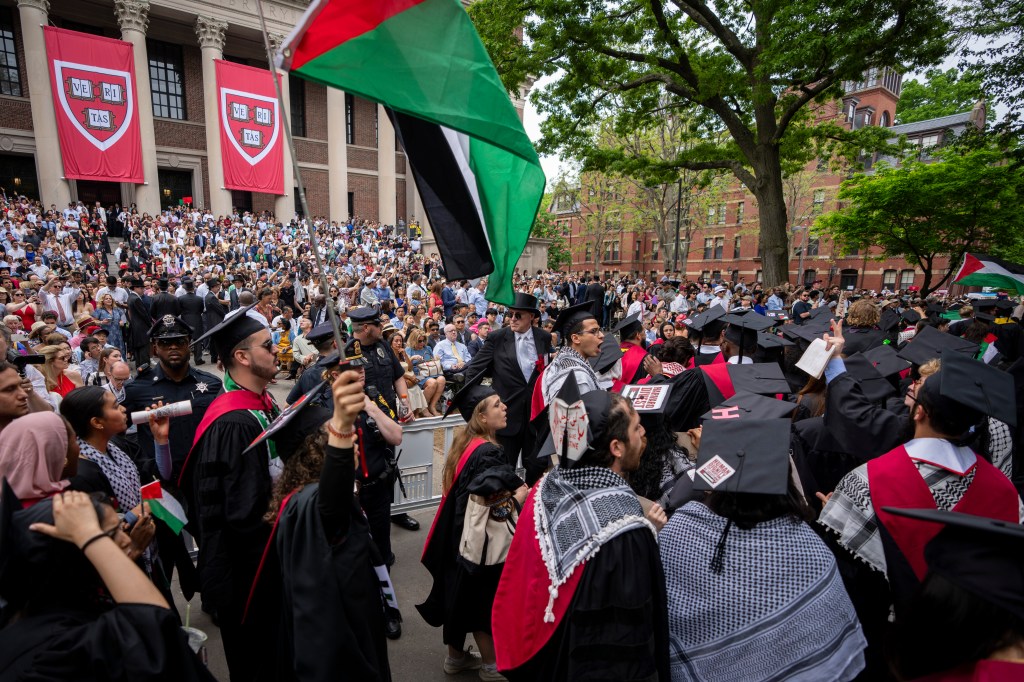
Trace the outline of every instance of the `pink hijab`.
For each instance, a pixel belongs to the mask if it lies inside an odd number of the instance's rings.
[[[24,502],[45,498],[69,486],[69,481],[60,479],[66,460],[68,448],[68,431],[62,418],[53,412],[37,412],[15,419],[4,428],[0,440],[0,477],[5,477],[19,499]]]

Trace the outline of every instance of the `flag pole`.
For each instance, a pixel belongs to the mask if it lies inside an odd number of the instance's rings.
[[[320,283],[323,294],[327,300],[325,304],[332,327],[335,343],[340,357],[344,352],[344,344],[341,337],[339,322],[334,307],[331,303],[328,295],[330,287],[326,271],[319,248],[318,239],[311,219],[300,168],[296,153],[291,127],[286,113],[287,109],[275,65],[274,55],[270,43],[262,6],[263,0],[256,1],[264,45],[268,60],[268,67],[273,80],[279,108],[279,123],[284,129],[286,140],[289,147],[297,189],[316,265],[320,273]]]

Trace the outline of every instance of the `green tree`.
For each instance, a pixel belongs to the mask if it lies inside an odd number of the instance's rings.
[[[927,71],[923,82],[913,79],[905,80],[902,85],[902,89],[896,111],[896,124],[905,124],[950,115],[971,109],[976,102],[984,97],[981,74],[976,70],[960,73],[955,67],[944,71],[936,69]],[[994,111],[989,110],[988,119],[994,119]]]
[[[568,242],[549,211],[553,199],[558,191],[565,191],[557,183],[551,186],[553,191],[545,193],[543,197],[531,231],[531,236],[550,240],[547,256],[547,269],[552,270],[557,270],[566,265],[571,265],[572,259],[568,246]]]
[[[1024,229],[1024,216],[1019,209],[1019,199],[1024,191],[1024,168],[1005,163],[1005,152],[990,146],[982,149],[947,148],[934,153],[941,160],[932,164],[910,159],[898,167],[879,166],[873,175],[860,174],[843,183],[837,198],[847,204],[846,208],[825,215],[817,220],[813,229],[816,233],[830,236],[846,248],[873,245],[881,249],[876,258],[902,257],[924,271],[923,296],[945,284],[968,250],[985,251],[1012,258],[1020,250],[1021,234]],[[950,265],[944,273],[936,272],[937,260],[948,256]]]
[[[868,145],[884,143],[885,131],[850,133],[816,114],[815,106],[840,97],[842,80],[859,80],[866,69],[890,67],[917,69],[936,63],[948,52],[948,23],[939,0],[894,0],[890,2],[823,3],[809,0],[722,0],[713,4],[700,0],[629,0],[479,0],[469,10],[507,87],[513,93],[527,77],[553,75],[555,79],[535,92],[534,100],[544,115],[540,151],[582,160],[584,170],[621,170],[638,166],[730,171],[755,196],[765,279],[771,285],[788,279],[787,220],[783,190],[783,170],[796,170],[814,157],[817,143],[832,150],[856,151]],[[600,151],[596,122],[613,116],[619,135],[649,122],[668,110],[697,118],[704,143],[680,152],[669,161]],[[521,27],[525,40],[515,39]]]
[[[1024,136],[1024,117],[1021,112],[1024,107],[1024,0],[976,0],[964,4],[958,13],[958,26],[966,47],[963,51],[963,67],[978,68],[982,76],[982,87],[992,103],[1001,105],[1006,115],[995,125],[995,131],[1007,139]]]

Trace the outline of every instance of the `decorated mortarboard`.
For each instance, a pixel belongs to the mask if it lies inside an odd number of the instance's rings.
[[[942,357],[940,371],[925,382],[925,388],[938,378],[940,396],[953,400],[962,405],[1005,423],[1012,427],[1017,423],[1017,404],[1013,377],[1009,374],[983,362],[972,359],[962,354],[952,353]]]
[[[640,321],[640,313],[635,313],[626,317],[617,324],[611,331],[619,333],[621,339],[626,339],[631,337],[643,329],[642,325]]]
[[[622,358],[623,354],[619,341],[615,336],[609,334],[603,339],[598,355],[588,359],[588,362],[595,371],[599,374],[606,372],[614,366],[616,362]]]
[[[972,514],[934,509],[907,509],[883,507],[885,512],[926,522],[941,523],[946,525],[925,547],[924,556],[930,573],[939,575],[978,598],[1014,615],[1018,619],[1024,619],[1024,572],[1021,561],[1024,551],[1024,527],[1015,522],[994,519]]]
[[[558,334],[561,345],[568,345],[569,330],[578,323],[588,319],[596,319],[593,313],[594,307],[593,302],[585,302],[565,308],[558,313],[553,325],[553,330]]]
[[[551,430],[552,450],[559,458],[560,466],[572,469],[592,444],[604,434],[612,404],[612,394],[602,390],[593,390],[581,395],[574,371],[570,372],[551,404],[549,418],[549,423]]]
[[[877,371],[884,377],[889,377],[897,374],[911,367],[910,362],[900,357],[894,349],[889,344],[884,344],[865,351],[864,350],[861,354],[868,359]]]
[[[219,357],[227,357],[239,344],[250,336],[267,328],[260,321],[248,315],[249,311],[255,307],[255,303],[228,313],[224,320],[191,342],[193,347],[209,338]]]
[[[973,357],[979,349],[979,345],[951,334],[942,332],[932,326],[926,326],[919,332],[898,352],[898,356],[916,365],[922,365],[933,359],[946,357],[955,353]]]
[[[765,312],[766,317],[773,320],[777,322],[783,322],[791,319],[789,315],[785,311],[779,310],[770,310]]]
[[[757,333],[757,345],[764,350],[770,350],[776,348],[781,348],[795,345],[793,342],[780,335],[762,331]]]
[[[668,405],[668,401],[673,385],[669,383],[648,384],[628,384],[622,387],[620,393],[632,402],[634,408],[637,412],[644,413],[648,412],[655,413],[662,413]]]
[[[789,418],[798,406],[794,403],[747,392],[739,392],[701,416],[701,420],[727,420],[774,419]]]
[[[778,364],[771,362],[766,363],[740,364],[729,364],[727,370],[735,390],[763,395],[787,394],[791,392],[791,388]]]
[[[465,383],[461,389],[454,395],[449,406],[444,413],[445,418],[457,409],[466,422],[470,420],[479,403],[497,393],[489,386],[485,386],[481,384],[485,374],[481,372]]]
[[[847,374],[857,381],[864,395],[872,402],[881,402],[891,395],[895,395],[895,389],[883,376],[863,353],[856,353],[844,359]]]
[[[693,487],[698,490],[771,495],[784,495],[789,485],[789,458],[791,421],[787,419],[713,419],[704,421]]]
[[[290,456],[295,446],[302,442],[306,436],[314,432],[331,417],[331,412],[324,408],[315,406],[307,411],[306,408],[312,405],[313,400],[322,390],[327,382],[323,380],[284,409],[249,445],[243,452],[243,454],[253,449],[268,439],[273,438],[278,447],[278,453],[285,461]],[[288,442],[287,446],[282,445],[284,441]]]
[[[195,331],[179,317],[168,314],[158,319],[151,327],[148,333],[148,337],[152,340],[160,339],[183,338],[191,338]],[[91,320],[86,323],[91,328]],[[80,320],[79,324],[81,327],[82,323]]]

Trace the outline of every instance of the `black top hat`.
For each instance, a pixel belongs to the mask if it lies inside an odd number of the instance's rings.
[[[530,312],[537,316],[541,315],[540,314],[538,299],[534,295],[516,291],[513,304],[509,306],[509,310],[522,310]]]

